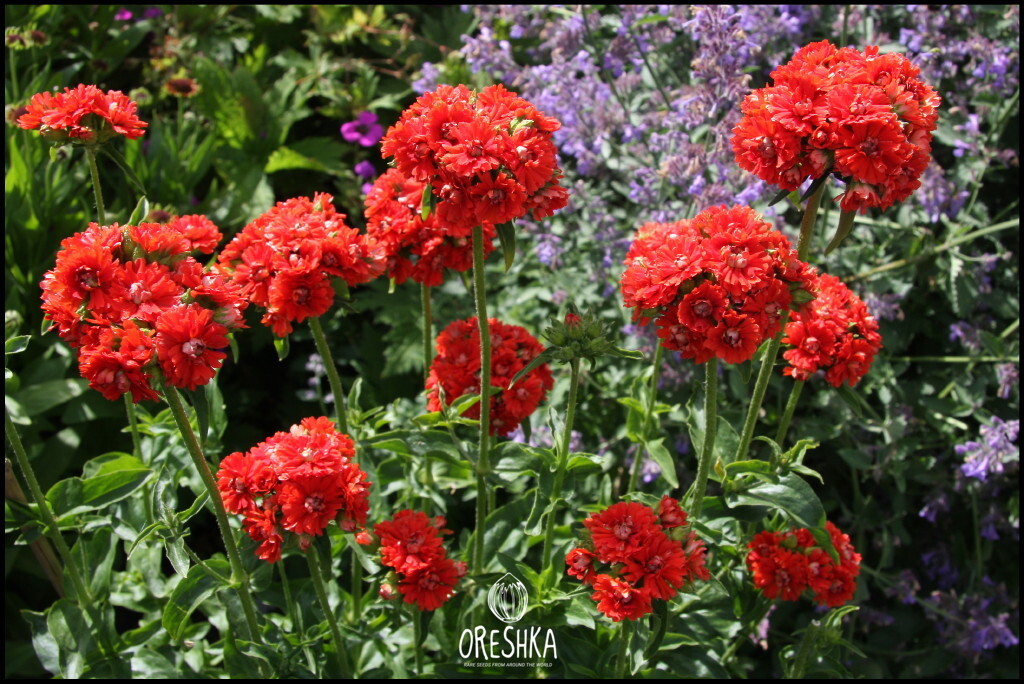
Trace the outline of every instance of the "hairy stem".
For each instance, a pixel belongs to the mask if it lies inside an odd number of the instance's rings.
[[[550,497],[551,509],[548,516],[542,553],[542,569],[555,562],[551,557],[554,535],[557,519],[555,502],[560,498],[564,482],[570,449],[571,436],[578,396],[579,378],[579,359],[573,359],[570,363],[571,373],[566,420],[558,451],[555,478]],[[557,577],[558,573],[552,573],[552,577]]]
[[[490,418],[491,343],[486,303],[486,289],[484,273],[485,262],[482,226],[475,226],[472,233],[473,247],[473,264],[474,294],[481,347],[480,354],[480,423],[478,459],[476,464],[477,476],[477,496],[474,568],[475,572],[482,572],[484,565],[484,529],[487,513],[486,477],[490,472],[489,447]]]
[[[642,444],[642,450],[638,450],[633,466],[628,488],[628,492],[636,491],[641,470],[648,432],[653,415],[657,397],[657,391],[662,365],[664,349],[661,345],[660,340],[656,346],[652,366],[652,377],[648,395],[648,401],[641,428]]]
[[[329,603],[322,572],[318,553],[312,545],[306,553],[314,589],[331,631],[336,661],[343,678],[352,679],[352,673],[348,662],[343,652],[344,644],[338,623]]]
[[[339,431],[347,435],[350,433],[347,421],[347,409],[343,385],[318,317],[308,318],[310,329],[312,333],[318,353],[321,357],[327,374],[335,405],[335,416]]]
[[[694,487],[693,497],[690,503],[691,514],[695,519],[700,515],[714,452],[714,447],[717,434],[717,421],[718,358],[711,358],[705,365],[706,372],[705,389],[705,404],[704,408],[705,420],[704,438],[699,459],[697,475]]]

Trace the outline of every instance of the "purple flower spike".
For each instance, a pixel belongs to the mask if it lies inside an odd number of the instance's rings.
[[[340,131],[343,138],[348,142],[356,142],[363,147],[371,147],[377,144],[383,135],[383,128],[377,123],[378,119],[377,115],[369,111],[364,111],[353,121],[341,125]]]

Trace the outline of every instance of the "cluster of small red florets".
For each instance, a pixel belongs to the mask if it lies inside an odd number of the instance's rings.
[[[466,271],[472,267],[472,243],[469,237],[452,235],[441,221],[437,212],[430,213],[424,220],[421,211],[425,183],[406,177],[397,169],[390,169],[377,178],[365,200],[367,233],[382,246],[387,264],[387,275],[400,284],[410,277],[417,282],[430,286],[442,285],[445,270]],[[493,240],[496,234],[493,223],[483,223],[484,256],[495,250]]]
[[[364,283],[381,274],[384,268],[383,253],[374,241],[346,224],[346,216],[336,211],[329,194],[319,193],[312,198],[300,197],[281,202],[244,227],[221,252],[216,268],[238,284],[249,301],[266,310],[261,322],[270,327],[279,338],[292,333],[292,324],[327,313],[334,300],[333,278],[341,278],[350,286]]]
[[[452,322],[437,336],[436,345],[438,354],[432,362],[426,386],[428,390],[428,410],[438,411],[442,409],[441,394],[447,406],[464,394],[480,394],[480,336],[476,317]],[[516,429],[525,418],[531,414],[553,386],[553,377],[547,364],[541,364],[519,380],[513,388],[494,393],[490,398],[490,435],[506,435]],[[524,328],[489,318],[492,347],[491,364],[491,386],[507,388],[515,376],[544,350],[543,346]],[[479,418],[480,408],[477,403],[463,414],[470,418]]]
[[[846,382],[852,387],[868,372],[875,356],[882,345],[877,322],[861,299],[836,277],[820,273],[812,280],[809,287],[815,298],[796,312],[786,327],[783,343],[794,347],[784,353],[784,357],[790,364],[783,373],[803,382],[820,369],[825,370],[825,379],[836,388]]]
[[[557,120],[544,116],[530,103],[499,85],[490,86],[477,93],[463,86],[444,86],[423,95],[403,113],[399,121],[389,129],[382,142],[383,158],[394,157],[394,166],[407,178],[431,184],[441,225],[454,237],[468,237],[475,226],[504,223],[529,213],[538,220],[565,206],[568,192],[558,184],[561,177],[551,136],[561,126]]]
[[[657,512],[640,503],[620,502],[597,514],[592,515],[584,521],[591,543],[585,547],[575,548],[566,555],[567,572],[595,589],[592,597],[601,612],[616,622],[625,619],[637,620],[652,611],[652,599],[669,600],[696,580],[707,580],[711,576],[705,565],[705,548],[703,542],[687,525],[687,515],[671,497],[664,496]],[[607,573],[599,573],[595,566],[595,561],[612,566]]]
[[[325,417],[308,417],[292,427],[289,432],[279,432],[252,448],[247,453],[235,452],[224,458],[217,473],[218,485],[227,511],[244,516],[243,528],[258,545],[256,556],[272,564],[280,559],[285,530],[299,535],[300,546],[307,547],[311,536],[321,535],[329,522],[336,519],[343,530],[351,532],[363,527],[368,513],[370,484],[365,473],[353,460],[355,453],[352,438],[336,430],[334,423]]]
[[[759,345],[779,332],[784,311],[791,306],[793,289],[804,286],[809,268],[796,256],[787,239],[746,206],[708,208],[693,219],[666,223],[649,223],[642,226],[627,255],[621,284],[625,306],[634,308],[634,318],[645,324],[653,316],[663,345],[700,364],[716,356],[729,364],[749,360]]]
[[[166,224],[148,223],[122,226],[90,224],[89,228],[62,241],[55,267],[46,273],[41,283],[44,316],[71,346],[79,349],[80,370],[91,386],[112,401],[130,391],[134,402],[159,398],[152,382],[159,374],[171,386],[193,389],[210,381],[224,359],[230,331],[244,326],[242,313],[248,304],[231,282],[204,270],[188,252],[211,253],[222,236],[215,225],[204,216],[178,217]]]
[[[796,190],[804,180],[835,172],[847,185],[840,204],[844,210],[865,210],[870,207],[886,208],[907,198],[920,184],[919,177],[930,161],[932,132],[936,126],[940,97],[917,78],[920,69],[899,53],[879,54],[877,47],[866,47],[864,54],[853,48],[838,49],[826,40],[802,47],[790,62],[771,73],[775,85],[757,90],[746,97],[741,106],[744,117],[735,128],[732,144],[739,166],[786,190]]]
[[[42,92],[32,97],[25,113],[18,118],[18,125],[25,130],[39,129],[42,136],[48,140],[57,142],[70,140],[83,143],[100,143],[117,135],[122,135],[130,139],[137,139],[143,135],[148,124],[136,117],[136,104],[120,91],[103,91],[93,85],[80,84],[73,89],[66,87],[63,93]]]
[[[382,563],[394,569],[397,575],[398,589],[406,603],[415,603],[422,610],[435,610],[453,596],[458,579],[466,574],[467,568],[465,562],[453,562],[447,555],[441,535],[450,534],[450,530],[444,529],[445,519],[439,515],[432,520],[424,513],[407,509],[399,512],[390,520],[374,525],[374,532],[379,537]],[[384,583],[381,587],[381,596],[385,598],[394,596],[392,583]]]
[[[787,601],[797,601],[806,588],[811,588],[816,603],[833,607],[839,606],[852,599],[856,586],[855,579],[859,573],[861,555],[855,551],[848,536],[828,521],[826,526],[840,560],[838,565],[825,550],[817,546],[810,530],[803,529],[782,533],[762,531],[748,545],[747,565],[753,576],[754,583],[770,600],[779,597]]]

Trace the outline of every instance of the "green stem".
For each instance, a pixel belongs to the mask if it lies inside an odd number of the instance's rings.
[[[46,533],[56,547],[63,561],[65,569],[70,576],[79,602],[90,607],[94,600],[85,582],[76,562],[59,529],[57,521],[53,514],[35,475],[25,449],[9,412],[5,408],[5,430],[16,456],[19,466],[28,485],[32,500],[36,503],[40,514],[46,525]]]
[[[636,491],[642,464],[648,432],[653,415],[656,401],[658,384],[662,367],[664,349],[658,340],[654,354],[651,384],[649,388],[648,401],[641,428],[641,435],[643,440],[642,449],[638,449],[629,482],[628,492]]]
[[[95,149],[91,146],[87,146],[85,149],[90,172],[92,187],[93,187],[99,224],[106,225],[105,212],[105,208],[101,190]]]
[[[1019,219],[1013,219],[983,228],[954,239],[950,240],[935,248],[905,259],[900,259],[846,278],[847,283],[869,278],[879,274],[907,266],[922,260],[935,256],[956,246],[983,236],[1019,226]]]
[[[335,616],[330,606],[324,582],[318,553],[315,547],[311,546],[306,553],[308,563],[314,588],[320,604],[328,622],[332,635],[334,646],[334,653],[338,666],[343,678],[348,679],[352,678],[351,670],[342,650],[344,642]]]
[[[746,416],[736,455],[736,461],[745,459],[755,432],[757,420],[768,385],[770,381],[788,320],[789,312],[785,311],[779,331],[770,342],[762,361]],[[816,219],[824,184],[822,184],[809,199],[801,221],[801,229],[797,248],[798,258],[802,261],[806,261],[811,246]]]
[[[798,402],[800,395],[805,384],[805,381],[795,381],[788,400],[774,441],[781,447],[782,447]]]
[[[334,399],[336,420],[339,431],[347,435],[350,433],[347,421],[347,412],[345,396],[342,382],[318,317],[313,317],[308,319],[309,326],[313,336],[318,353],[322,358]]]
[[[129,422],[133,445],[133,455],[141,459],[141,451],[140,440],[134,406],[130,393],[124,393],[124,398]]]
[[[433,356],[432,313],[431,294],[430,287],[421,283],[421,303],[423,322],[423,335],[422,339],[424,358],[424,382],[428,378]]]
[[[194,563],[199,566],[212,577],[225,584],[231,584],[230,579],[223,576],[218,573],[210,567],[185,543],[184,548],[186,553]]]
[[[353,549],[351,555],[351,582],[350,589],[352,609],[351,614],[353,626],[358,624],[361,614],[362,585],[363,579],[363,568],[357,557],[355,550]],[[351,540],[352,545],[356,543],[353,536]]]
[[[631,640],[633,632],[633,622],[627,619],[621,622],[619,630],[619,648],[615,673],[615,679],[624,680],[628,669],[629,657],[629,644]]]
[[[294,601],[285,568],[285,564],[282,560],[275,564],[277,566],[285,599],[286,609],[292,621],[292,631],[296,633],[302,633],[304,630],[301,617],[301,612],[297,607]]]
[[[486,289],[484,269],[485,263],[482,226],[475,226],[472,233],[473,247],[473,263],[474,293],[481,347],[480,354],[480,419],[479,448],[477,464],[477,498],[474,567],[475,572],[482,572],[484,565],[484,530],[487,512],[486,477],[490,472],[489,447],[490,417],[491,345],[489,325],[486,304]]]
[[[542,554],[542,569],[547,567],[554,562],[551,556],[557,518],[555,502],[560,498],[564,481],[570,449],[571,436],[578,396],[579,380],[579,359],[573,359],[570,363],[571,375],[565,426],[559,448],[557,459],[555,478],[550,497],[550,511],[548,516]],[[551,577],[559,577],[558,573],[552,573]]]
[[[701,511],[714,452],[714,447],[716,439],[718,418],[717,413],[718,359],[713,357],[705,365],[706,372],[704,413],[705,417],[705,426],[704,437],[699,460],[697,476],[694,487],[694,493],[690,503],[690,511],[694,520],[699,516]]]
[[[423,674],[424,667],[423,649],[422,647],[423,637],[420,612],[418,608],[414,607],[410,610],[414,627],[414,634],[415,674],[417,677]]]
[[[818,632],[820,628],[820,622],[812,619],[805,632],[798,650],[794,658],[793,666],[787,678],[792,679],[803,679],[813,653],[816,649],[818,638]]]
[[[262,643],[248,576],[242,563],[219,489],[186,414],[178,392],[173,386],[167,385],[165,393],[166,399],[190,455],[209,493],[218,525],[232,570],[232,579],[239,597],[252,640],[257,643]]]

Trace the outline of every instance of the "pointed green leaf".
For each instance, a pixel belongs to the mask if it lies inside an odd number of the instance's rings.
[[[679,487],[679,482],[676,473],[676,466],[674,460],[669,452],[663,444],[664,438],[650,441],[646,445],[648,453],[651,457],[658,465],[661,470],[662,475],[673,489]]]
[[[773,206],[790,195],[793,191],[782,189],[780,189],[776,195],[769,201],[768,205],[769,207]]]
[[[5,341],[5,354],[9,354],[20,353],[26,349],[31,336],[27,335],[20,336],[15,336],[10,338]]]
[[[432,186],[430,183],[426,183],[421,196],[421,209],[420,214],[421,220],[426,221],[429,217],[433,210],[434,204],[434,196],[432,190]]]
[[[200,566],[193,566],[185,579],[178,583],[165,606],[162,618],[163,626],[174,640],[180,640],[189,624],[189,617],[201,603],[222,586],[221,582]],[[217,558],[206,561],[214,571],[223,576],[230,576],[231,569],[227,561]]]
[[[282,338],[275,337],[273,343],[278,356],[279,360],[283,360],[288,356],[290,348],[289,337],[286,336]]]
[[[826,256],[836,249],[851,231],[856,215],[856,211],[850,211],[844,210],[841,211],[839,223],[835,234],[825,251]]]
[[[496,226],[504,256],[505,268],[505,272],[508,272],[514,261],[516,249],[516,235],[514,222],[510,221]]]
[[[520,371],[514,376],[509,384],[508,389],[511,390],[519,380],[520,380],[533,370],[543,364],[553,360],[555,351],[554,347],[548,347],[536,357]]]
[[[146,196],[144,194],[139,200],[128,219],[127,223],[130,225],[137,225],[145,220],[150,211],[150,204]]]

